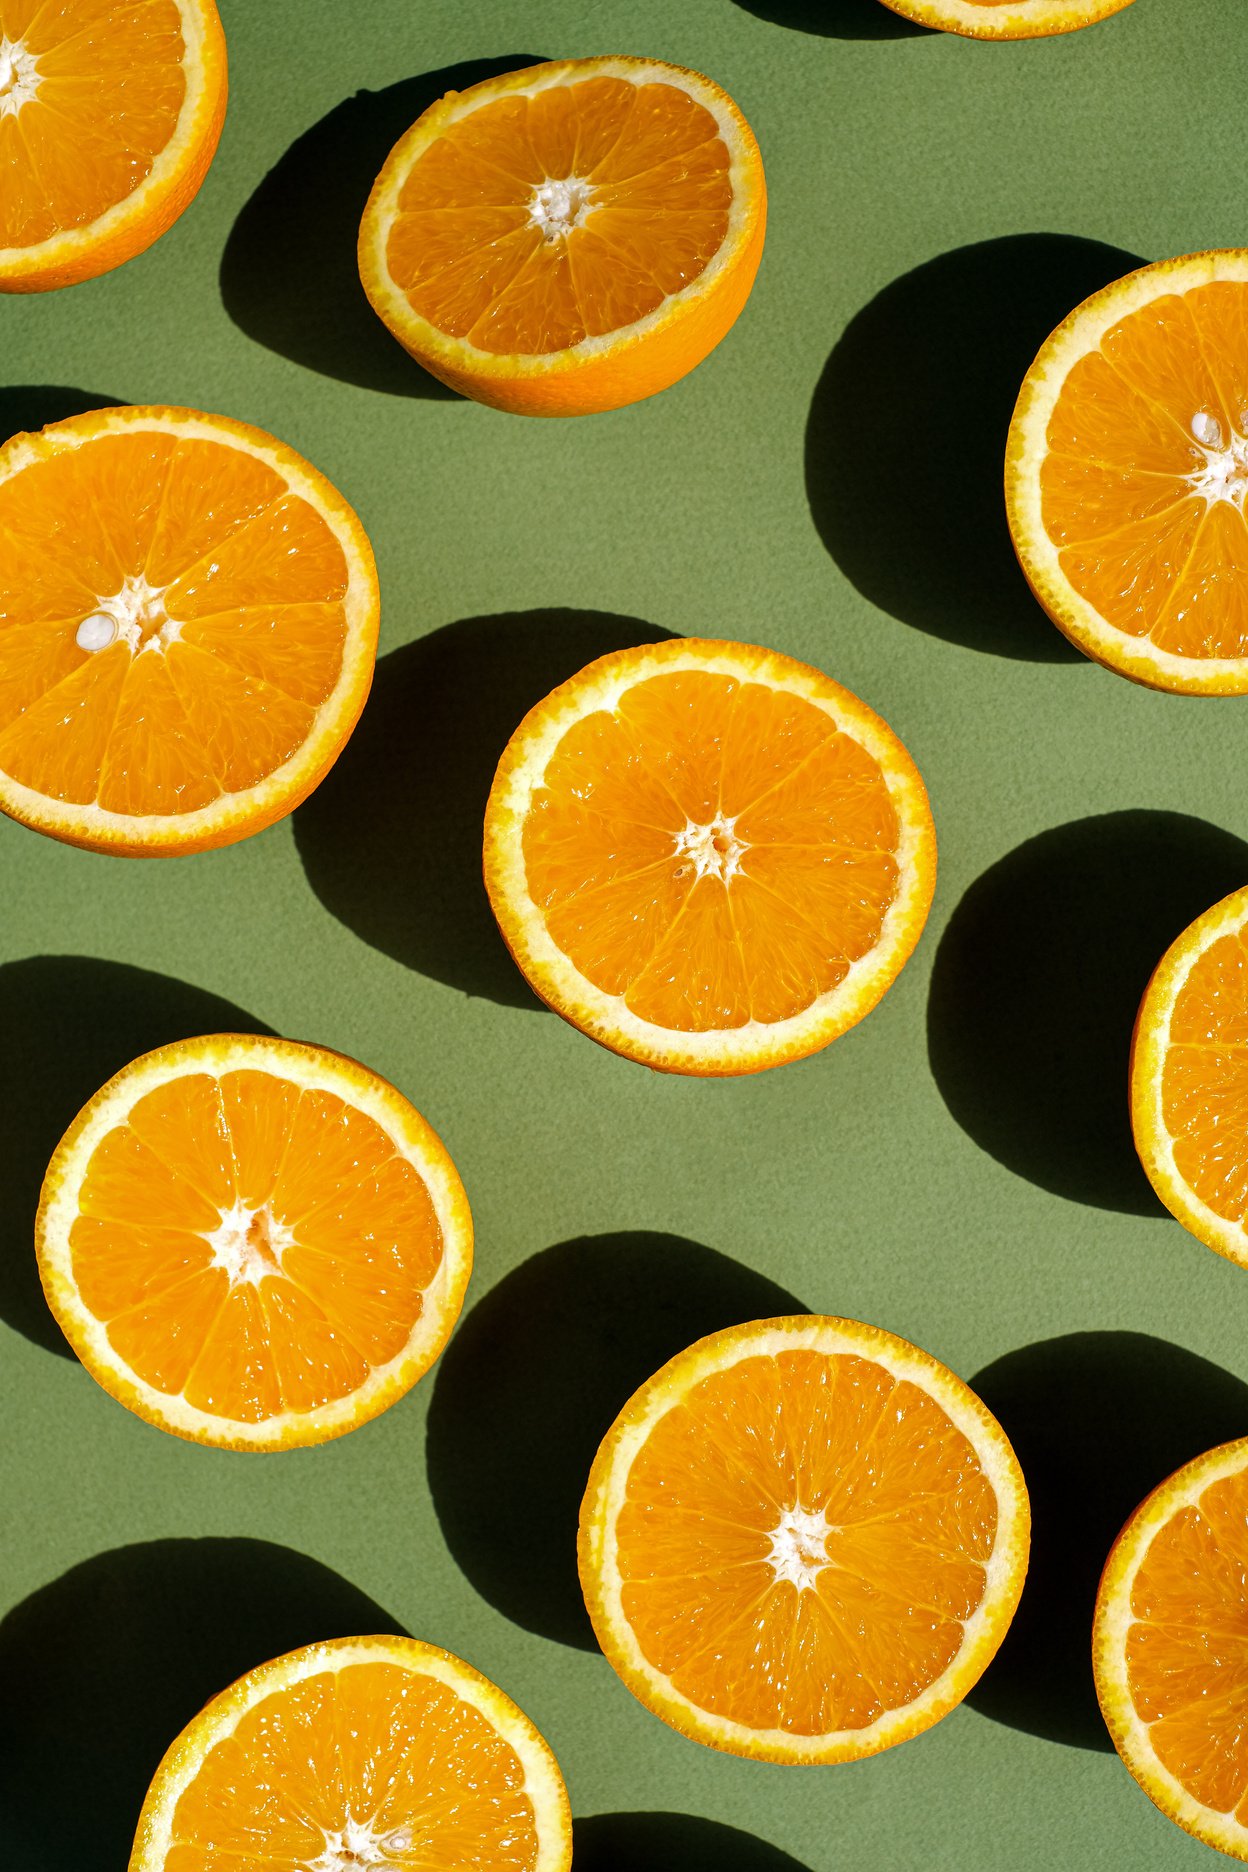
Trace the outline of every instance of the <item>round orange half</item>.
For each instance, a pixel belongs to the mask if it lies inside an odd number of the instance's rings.
[[[470,1866],[497,1872],[568,1872],[571,1862],[571,1823],[567,1796],[554,1755],[532,1723],[500,1689],[460,1659],[434,1646],[404,1637],[361,1637],[312,1645],[262,1665],[216,1697],[174,1742],[157,1770],[141,1814],[128,1872],[213,1872],[224,1865],[254,1872],[386,1872],[463,1872]]]
[[[1248,539],[1244,508],[1248,473],[1248,250],[1200,253],[1146,267],[1103,289],[1078,308],[1048,339],[1027,374],[1011,424],[1006,461],[1006,497],[1014,545],[1032,589],[1054,622],[1088,656],[1142,684],[1181,693],[1224,695],[1248,691]]]
[[[677,638],[613,654],[591,664],[532,710],[507,745],[488,800],[484,876],[501,933],[534,990],[557,1012],[603,1045],[661,1070],[714,1076],[755,1071],[810,1054],[860,1020],[885,993],[922,931],[935,885],[935,838],[924,786],[906,749],[878,715],[823,674],[778,653],[739,643]]]
[[[1130,1518],[1111,1551],[1099,1589],[1094,1623],[1093,1659],[1098,1698],[1115,1746],[1132,1775],[1161,1811],[1204,1843],[1236,1859],[1248,1861],[1248,1761],[1245,1579],[1248,1568],[1248,1439],[1211,1450],[1180,1469],[1151,1494]]]
[[[377,1074],[331,1051],[269,1037],[214,1035],[175,1044],[139,1058],[112,1079],[83,1109],[59,1145],[45,1177],[36,1230],[39,1269],[49,1305],[78,1356],[105,1390],[148,1422],[193,1441],[241,1450],[272,1450],[316,1443],[351,1430],[397,1402],[437,1358],[458,1316],[471,1267],[472,1223],[463,1187],[443,1143],[403,1096]]]
[[[1016,40],[1069,33],[1092,24],[1124,9],[1133,0],[884,0],[884,4],[900,15],[930,27],[972,37],[1003,40]]]
[[[107,272],[149,247],[175,221],[198,193],[217,146],[227,105],[226,43],[214,0],[6,0],[0,2],[0,291],[30,292],[63,286]]]
[[[852,1320],[806,1316],[750,1323],[709,1336],[673,1359],[629,1401],[602,1443],[580,1509],[579,1565],[586,1604],[602,1649],[627,1686],[655,1714],[691,1738],[738,1755],[788,1763],[830,1763],[865,1757],[928,1729],[965,1697],[994,1655],[1016,1609],[1026,1571],[1030,1520],[1023,1476],[1003,1430],[981,1402],[941,1363],[901,1338]]]
[[[323,778],[347,739],[369,694],[375,657],[380,605],[373,553],[359,520],[337,491],[293,450],[262,432],[223,417],[170,408],[117,408],[71,418],[0,447],[0,809],[27,825],[73,844],[121,855],[172,855],[233,843],[286,814]]]
[[[533,415],[573,415],[616,408],[658,392],[686,374],[725,336],[746,303],[761,256],[767,210],[763,168],[755,138],[737,106],[716,84],[696,73],[650,59],[601,57],[538,65],[481,83],[432,105],[395,147],[375,184],[363,217],[359,245],[360,273],[370,302],[393,334],[424,367],[461,393],[504,410]]]
[[[1248,1267],[1248,963],[1248,887],[1215,904],[1178,937],[1161,960],[1144,993],[1134,1029],[1130,1070],[1131,1117],[1136,1148],[1160,1201],[1194,1236],[1225,1257]]]

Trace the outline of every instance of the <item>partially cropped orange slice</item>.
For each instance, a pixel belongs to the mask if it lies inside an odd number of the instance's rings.
[[[0,0],[0,291],[36,291],[62,286],[107,272],[150,246],[188,206],[201,186],[218,143],[227,106],[226,42],[213,0]]]
[[[1215,1449],[1185,1465],[1152,1493],[1129,1520],[1111,1551],[1099,1589],[1094,1625],[1093,1660],[1099,1701],[1115,1747],[1137,1782],[1164,1813],[1196,1838],[1237,1860],[1248,1861],[1248,1467],[1248,1441],[1240,1440]]]
[[[505,940],[536,993],[565,1018],[613,1050],[660,1069],[706,1075],[750,1072],[800,1057],[825,1045],[869,1012],[895,978],[921,933],[935,885],[935,840],[924,786],[905,748],[880,717],[826,676],[781,654],[739,643],[679,638],[611,655],[591,664],[530,712],[505,750],[490,794],[485,827],[485,883]]]
[[[896,13],[930,27],[982,39],[1015,40],[1068,33],[1102,20],[1131,4],[1133,0],[883,0]]]
[[[1131,1119],[1138,1154],[1161,1201],[1192,1234],[1219,1253],[1248,1268],[1248,887],[1215,904],[1176,939],[1159,964],[1145,991],[1136,1021],[1130,1071]]]
[[[692,1738],[739,1755],[783,1762],[838,1762],[867,1756],[927,1729],[963,1699],[992,1658],[1014,1614],[1027,1568],[1029,1509],[1021,1471],[1001,1427],[968,1388],[938,1361],[902,1339],[854,1321],[809,1316],[758,1322],[714,1334],[677,1356],[633,1397],[605,1438],[592,1469],[581,1512],[579,1562],[587,1606],[603,1651],[629,1688],[658,1716]]]
[[[361,277],[372,304],[389,329],[420,363],[455,389],[501,409],[530,414],[571,415],[620,407],[661,390],[692,369],[725,336],[746,302],[762,254],[766,209],[763,169],[755,138],[736,104],[707,77],[673,66],[639,58],[600,57],[534,66],[449,95],[429,109],[397,144],[378,178],[363,217],[359,247]]]
[[[1140,683],[1175,692],[1216,695],[1248,692],[1248,535],[1244,507],[1248,483],[1248,250],[1202,253],[1145,267],[1099,292],[1072,313],[1043,346],[1025,380],[1010,429],[1005,487],[1011,530],[1024,573],[1053,621],[1085,654]]]
[[[0,447],[0,808],[25,824],[74,844],[125,855],[179,854],[234,842],[289,812],[324,776],[351,732],[371,685],[380,612],[373,553],[359,520],[335,489],[293,450],[262,432],[220,416],[170,408],[119,408],[71,418]]]
[[[217,1696],[174,1742],[157,1771],[139,1821],[129,1872],[469,1872],[566,1872],[571,1863],[571,1825],[567,1796],[553,1753],[531,1722],[503,1692],[460,1659],[432,1645],[401,1637],[361,1637],[312,1645],[263,1665]]]
[[[458,1316],[471,1265],[472,1225],[464,1192],[448,1152],[418,1112],[386,1081],[353,1061],[320,1048],[264,1037],[216,1035],[172,1045],[134,1061],[92,1098],[61,1141],[46,1175],[36,1229],[40,1273],[50,1306],[75,1351],[104,1389],[147,1421],[193,1441],[239,1449],[268,1450],[316,1443],[367,1422],[401,1397],[437,1358]]]

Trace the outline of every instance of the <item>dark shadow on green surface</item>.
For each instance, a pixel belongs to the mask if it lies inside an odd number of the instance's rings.
[[[806,435],[806,480],[812,517],[827,549],[844,574],[872,604],[920,630],[988,653],[1043,662],[1077,660],[1080,654],[1050,622],[1028,590],[1010,542],[1002,492],[1005,447],[1012,410],[1027,370],[1045,337],[1086,296],[1141,264],[1136,256],[1100,243],[1065,235],[1019,234],[965,247],[932,260],[894,281],[853,318],[828,360],[813,397]]]
[[[541,1252],[507,1276],[466,1314],[439,1365],[428,1419],[427,1460],[431,1496],[450,1550],[477,1592],[515,1623],[565,1644],[596,1649],[577,1578],[576,1537],[580,1501],[599,1441],[635,1390],[672,1356],[707,1333],[739,1322],[804,1312],[802,1304],[763,1275],[693,1241],[666,1234],[625,1232],[561,1243]]]
[[[982,1714],[1013,1728],[1073,1746],[1109,1751],[1112,1745],[1097,1705],[1091,1663],[1092,1618],[1100,1573],[1121,1526],[1149,1492],[1184,1462],[1225,1441],[1248,1435],[1248,1384],[1201,1357],[1158,1338],[1130,1332],[1088,1332],[1064,1336],[1020,1348],[993,1362],[969,1382],[1005,1428],[1021,1463],[1030,1493],[1033,1519],[1031,1564],[1019,1609],[1000,1651],[968,1701]]]
[[[54,1149],[80,1109],[116,1071],[144,1052],[175,1041],[217,1031],[263,1033],[273,1031],[228,1001],[176,979],[125,964],[84,956],[40,956],[0,965],[0,1024],[9,1083],[22,1091],[8,1102],[0,1135],[0,1319],[45,1349],[73,1356],[44,1300],[35,1259],[34,1226],[42,1180]]]
[[[497,932],[482,882],[482,837],[485,806],[498,761],[522,717],[552,689],[604,653],[662,639],[667,633],[637,619],[599,612],[551,609],[462,620],[390,653],[379,662],[370,701],[350,742],[327,779],[293,817],[295,838],[309,883],[326,908],[367,943],[428,977],[505,1005],[538,1006]]]
[[[71,387],[51,385],[0,385],[0,443],[21,432],[36,432],[49,424],[103,408],[117,406],[118,399]]]
[[[928,1007],[928,1048],[933,1074],[952,1116],[983,1150],[1020,1176],[1067,1199],[1129,1214],[1153,1216],[1163,1213],[1134,1153],[1129,1122],[1127,1079],[1130,1040],[1140,997],[1165,949],[1197,915],[1248,880],[1248,846],[1230,833],[1184,814],[1138,810],[1092,817],[1048,830],[1006,854],[971,885],[954,911],[935,953]]]
[[[935,36],[930,29],[896,14],[877,0],[735,0],[744,10],[764,20],[806,33],[849,40],[885,40],[911,36]]]
[[[221,299],[233,322],[257,343],[313,371],[351,384],[396,395],[458,400],[456,394],[422,369],[393,338],[370,307],[358,275],[357,244],[360,222],[371,188],[394,144],[428,107],[452,90],[461,91],[485,79],[541,62],[534,54],[467,61],[347,98],[301,135],[257,186],[236,219],[224,249],[220,272]]]
[[[31,1595],[0,1622],[0,1864],[31,1872],[122,1872],[147,1787],[167,1747],[208,1700],[254,1666],[302,1645],[335,1637],[398,1633],[401,1629],[385,1611],[332,1570],[302,1554],[260,1539],[169,1539],[120,1548],[93,1557]]]
[[[600,1814],[575,1820],[573,1831],[575,1872],[806,1872],[790,1855],[748,1833],[705,1818],[664,1812]]]

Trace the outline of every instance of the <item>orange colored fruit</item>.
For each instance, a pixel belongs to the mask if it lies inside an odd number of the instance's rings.
[[[172,855],[233,843],[290,812],[323,778],[351,732],[372,684],[380,606],[372,550],[358,519],[335,489],[294,451],[262,432],[226,418],[169,408],[119,408],[74,417],[0,447],[0,808],[22,823],[70,843],[122,855]]]
[[[472,1223],[462,1185],[445,1147],[417,1111],[379,1075],[333,1052],[270,1037],[214,1035],[174,1044],[133,1061],[88,1102],[59,1144],[45,1178],[35,1231],[39,1268],[49,1305],[78,1356],[106,1391],[150,1423],[196,1442],[237,1449],[268,1450],[313,1444],[345,1433],[394,1404],[436,1360],[458,1316],[471,1266]]]
[[[649,59],[604,57],[538,65],[450,93],[424,113],[393,149],[372,191],[360,228],[359,271],[370,302],[392,333],[424,367],[459,392],[504,410],[533,415],[577,415],[631,404],[682,378],[720,342],[745,306],[761,256],[767,211],[762,161],[753,134],[737,106],[718,86],[696,73]]]
[[[1248,1267],[1248,945],[1248,889],[1241,889],[1208,910],[1177,938],[1161,960],[1144,993],[1134,1031],[1130,1071],[1131,1118],[1137,1152],[1159,1198],[1183,1226],[1211,1249]]]
[[[413,1872],[566,1872],[571,1863],[571,1824],[567,1796],[553,1753],[528,1718],[495,1685],[447,1651],[404,1637],[363,1637],[312,1645],[262,1665],[216,1697],[173,1743],[158,1769],[142,1811],[129,1872],[347,1872],[406,1868]]]
[[[589,1478],[580,1517],[579,1566],[586,1602],[600,1645],[627,1686],[654,1714],[693,1739],[741,1756],[793,1764],[858,1760],[922,1732],[962,1700],[991,1660],[1016,1609],[1026,1569],[1030,1522],[1024,1480],[1006,1436],[984,1405],[941,1363],[901,1338],[851,1320],[803,1316],[742,1325],[711,1335],[675,1357],[630,1400],[603,1441]]]
[[[1131,1516],[1110,1553],[1099,1589],[1093,1631],[1093,1661],[1099,1702],[1116,1748],[1135,1779],[1161,1811],[1198,1839],[1237,1860],[1248,1860],[1248,1736],[1243,1719],[1248,1686],[1245,1640],[1248,1618],[1248,1440],[1238,1440],[1197,1457],[1159,1486]]]
[[[922,931],[935,883],[935,839],[923,782],[901,742],[870,708],[821,673],[776,652],[738,643],[678,638],[613,654],[592,663],[530,711],[506,747],[489,797],[485,828],[485,883],[503,936],[532,987],[555,1011],[608,1048],[662,1070],[707,1075],[744,1073],[794,1060],[823,1046],[867,1014],[895,978]]]
[[[187,208],[202,184],[218,143],[227,105],[226,42],[213,0],[0,0],[0,291],[27,292],[65,286],[109,271],[152,245]]]
[[[884,0],[884,4],[900,15],[930,27],[981,39],[1015,40],[1068,33],[1097,22],[1125,8],[1133,0]]]
[[[1058,627],[1088,656],[1142,684],[1181,693],[1223,695],[1248,691],[1248,539],[1243,507],[1248,481],[1248,250],[1197,254],[1145,267],[1097,293],[1071,314],[1044,345],[1026,377],[1010,427],[1005,491],[1014,545],[1033,591]]]

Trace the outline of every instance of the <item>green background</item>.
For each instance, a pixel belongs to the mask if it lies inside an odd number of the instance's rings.
[[[234,849],[178,862],[91,858],[0,821],[0,1014],[7,1093],[0,1130],[0,1861],[28,1872],[121,1872],[139,1799],[164,1745],[202,1700],[247,1666],[302,1640],[393,1624],[458,1651],[509,1690],[551,1739],[569,1782],[584,1872],[901,1872],[902,1868],[1197,1866],[1204,1851],[1155,1812],[1107,1748],[1084,1661],[1093,1582],[1120,1519],[1169,1467],[1248,1426],[1247,1282],[1161,1215],[1130,1155],[1123,1087],[1130,1016],[1153,961],[1191,916],[1248,876],[1242,758],[1247,704],[1150,695],[1079,659],[1032,604],[1012,563],[1000,513],[1000,456],[1013,393],[1041,337],[1080,298],[1136,261],[1247,238],[1243,153],[1248,46],[1242,0],[1148,0],[1069,38],[1001,47],[914,31],[868,0],[223,0],[233,91],[221,149],[198,201],[157,247],[106,279],[0,307],[0,420],[8,432],[107,401],[184,403],[252,420],[303,450],[354,502],[376,546],[383,592],[382,654],[370,709],[336,773],[295,818]],[[712,1326],[796,1305],[863,1318],[910,1336],[976,1383],[1013,1434],[1034,1492],[1036,1562],[1015,1632],[972,1701],[927,1735],[864,1765],[803,1771],[733,1761],[675,1736],[635,1704],[588,1641],[571,1567],[575,1504],[596,1438],[630,1390],[665,1356]],[[876,706],[908,742],[930,786],[942,854],[937,900],[920,950],[880,1009],[822,1056],[736,1084],[661,1079],[601,1051],[531,1002],[495,938],[476,876],[479,817],[494,759],[527,705],[592,655],[664,631],[758,640],[818,664]],[[394,1080],[435,1123],[461,1167],[478,1224],[478,1261],[460,1331],[434,1373],[383,1419],[324,1449],[263,1459],[203,1451],[151,1430],[106,1398],[61,1346],[34,1286],[30,1231],[39,1178],[60,1129],[109,1072],[149,1045],[209,1028],[256,1024],[351,1052]],[[351,284],[354,221],[388,145],[463,64],[636,51],[706,70],[738,99],[761,139],[772,202],[766,254],[750,306],[724,345],[688,379],[646,405],[573,423],[524,422],[448,397],[392,345]]]

